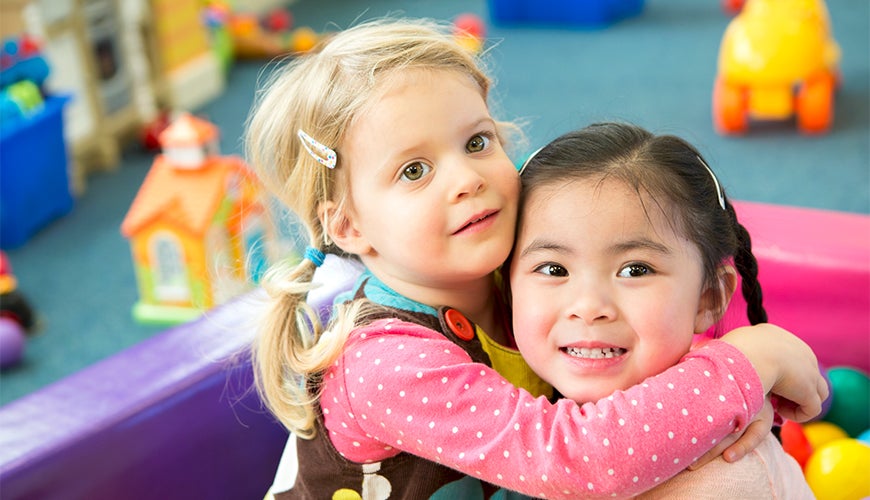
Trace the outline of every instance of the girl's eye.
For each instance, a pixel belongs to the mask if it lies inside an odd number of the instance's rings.
[[[558,264],[552,263],[549,263],[538,266],[534,271],[534,272],[556,277],[567,277],[568,273],[567,269],[562,266]]]
[[[618,272],[617,276],[624,278],[640,277],[653,273],[653,270],[646,265],[637,263],[633,263],[625,266]]]
[[[421,162],[414,162],[404,167],[402,171],[401,177],[406,180],[411,181],[417,181],[423,177],[431,171],[431,166]]]
[[[477,134],[469,140],[466,146],[466,151],[469,153],[475,153],[480,152],[484,150],[489,146],[491,139],[485,135]]]

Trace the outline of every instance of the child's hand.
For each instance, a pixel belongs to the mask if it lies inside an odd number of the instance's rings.
[[[721,340],[730,343],[742,352],[749,360],[761,379],[765,393],[776,397],[777,411],[783,418],[799,422],[806,422],[821,412],[822,402],[828,397],[828,386],[819,369],[818,362],[814,353],[806,343],[794,335],[781,328],[771,324],[760,324],[755,326],[738,328],[724,335]]]
[[[770,432],[774,419],[774,410],[769,398],[766,398],[764,407],[743,431],[733,433],[725,438],[691,465],[689,466],[689,470],[697,470],[721,455],[726,462],[732,463],[741,459],[747,454],[761,444]]]

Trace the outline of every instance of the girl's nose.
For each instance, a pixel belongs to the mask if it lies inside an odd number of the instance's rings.
[[[567,313],[570,319],[578,319],[589,325],[612,321],[616,316],[616,307],[605,286],[588,283],[584,285],[573,287],[571,292],[572,296],[568,300],[568,304]]]
[[[449,174],[451,190],[450,195],[451,201],[457,201],[467,196],[475,194],[485,189],[487,182],[486,178],[478,168],[467,158],[460,158],[451,165]]]

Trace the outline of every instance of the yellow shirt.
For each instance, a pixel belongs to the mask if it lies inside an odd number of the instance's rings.
[[[493,368],[516,387],[523,388],[536,397],[542,395],[551,398],[553,394],[553,388],[547,383],[535,374],[522,357],[519,351],[502,345],[491,339],[480,327],[476,327],[476,333],[484,351],[488,354]]]

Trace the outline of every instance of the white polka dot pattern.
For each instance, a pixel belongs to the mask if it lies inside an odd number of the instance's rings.
[[[744,426],[762,406],[760,380],[740,352],[724,342],[714,341],[690,353],[680,365],[642,384],[601,401],[580,406],[566,399],[553,404],[512,386],[490,368],[471,362],[469,355],[438,333],[420,326],[393,320],[381,320],[352,333],[342,357],[325,375],[321,403],[329,436],[339,453],[359,463],[380,461],[404,451],[441,463],[508,488],[544,498],[570,498],[578,492],[593,496],[640,492],[673,475],[709,448],[709,444]]]

